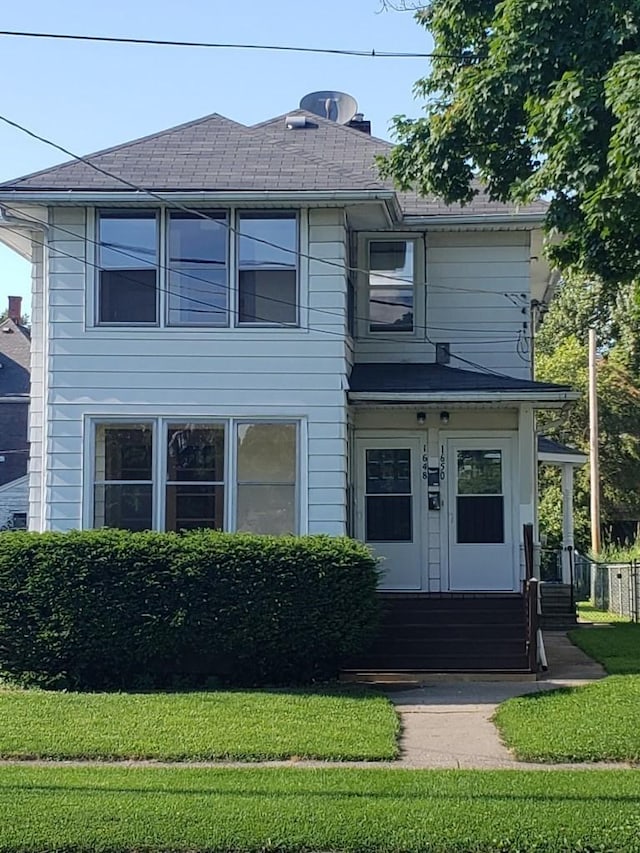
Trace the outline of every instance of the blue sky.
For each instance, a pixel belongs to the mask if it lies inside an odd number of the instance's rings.
[[[77,153],[85,154],[215,112],[249,125],[295,108],[304,94],[318,89],[336,89],[353,94],[366,118],[372,121],[374,135],[388,138],[389,118],[398,113],[417,115],[421,106],[413,100],[412,85],[427,69],[427,60],[341,57],[273,52],[113,45],[0,37],[4,84],[0,112]],[[109,4],[70,0],[32,0],[3,8],[2,29],[61,32],[164,39],[284,44],[304,46],[418,52],[429,52],[433,43],[409,13],[380,12],[380,0],[324,0],[316,4],[295,0],[181,0],[111,0]],[[66,159],[54,150],[2,124],[0,128],[0,182],[52,165]],[[9,294],[23,295],[28,311],[29,264],[0,244],[0,311]]]

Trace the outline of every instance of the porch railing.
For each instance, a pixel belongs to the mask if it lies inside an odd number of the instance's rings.
[[[538,648],[539,626],[539,583],[537,579],[533,578],[529,578],[524,584],[524,593],[526,613],[526,650],[529,670],[535,673],[538,669]]]

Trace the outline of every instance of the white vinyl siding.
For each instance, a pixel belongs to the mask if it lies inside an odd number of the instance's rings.
[[[472,231],[446,232],[427,232],[424,273],[418,259],[415,313],[415,335],[385,333],[367,334],[361,321],[367,310],[368,288],[363,275],[359,277],[356,311],[359,317],[359,336],[355,343],[355,361],[434,361],[436,343],[448,343],[453,354],[492,370],[521,378],[531,378],[530,313],[530,234],[525,231]],[[452,357],[451,367],[468,370],[481,369]],[[415,247],[420,255],[424,251],[420,240]],[[366,257],[361,248],[359,256],[361,265]],[[370,234],[360,242],[371,239]]]
[[[310,263],[302,256],[299,261],[300,327],[184,328],[135,328],[95,327],[89,322],[95,270],[85,267],[84,208],[56,208],[51,211],[51,264],[55,260],[44,302],[49,315],[47,353],[48,376],[43,419],[46,424],[47,449],[33,464],[33,479],[44,461],[42,503],[34,485],[32,509],[35,529],[69,529],[90,525],[87,508],[91,503],[83,470],[82,456],[91,454],[91,437],[85,430],[86,419],[126,419],[141,421],[161,416],[177,423],[231,418],[300,421],[301,470],[298,483],[300,532],[344,534],[346,521],[347,452],[346,441],[346,396],[348,365],[346,354],[346,272],[322,260],[345,262],[347,233],[342,209],[304,209],[299,215],[301,252],[323,259]],[[44,322],[45,312],[35,307],[33,324]],[[57,224],[77,235],[73,237],[56,228]],[[71,259],[54,254],[59,246]],[[32,419],[33,436],[37,427]]]

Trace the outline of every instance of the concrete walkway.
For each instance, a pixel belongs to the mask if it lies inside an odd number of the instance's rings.
[[[427,684],[417,689],[389,694],[401,717],[403,729],[401,744],[403,766],[418,768],[505,768],[536,769],[594,767],[602,768],[622,765],[594,764],[539,765],[515,761],[501,741],[491,718],[499,704],[509,698],[535,692],[571,686],[581,686],[606,675],[604,669],[571,643],[563,632],[547,632],[544,637],[549,669],[540,681],[473,681],[450,683]]]

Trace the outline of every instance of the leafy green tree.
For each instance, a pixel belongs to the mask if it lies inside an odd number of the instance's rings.
[[[576,404],[561,414],[547,413],[540,416],[539,427],[544,433],[587,452],[589,439],[587,334],[589,327],[595,326],[598,332],[599,354],[597,365],[597,383],[599,403],[599,440],[601,479],[601,511],[605,533],[616,521],[640,519],[640,320],[630,308],[632,301],[632,287],[627,285],[620,288],[614,301],[604,306],[595,285],[587,285],[579,278],[569,278],[562,285],[545,319],[536,341],[536,375],[538,379],[570,384],[582,394]],[[540,474],[540,512],[541,526],[553,546],[559,544],[561,533],[560,475],[558,469],[543,465]],[[587,549],[589,541],[589,473],[586,465],[576,475],[576,536],[578,548]]]
[[[402,187],[437,194],[449,202],[469,202],[483,184],[492,200],[526,203],[544,196],[550,200],[545,225],[556,238],[547,249],[558,267],[578,269],[609,284],[632,281],[640,275],[640,0],[431,0],[416,12],[416,20],[433,34],[435,55],[429,72],[415,84],[416,95],[425,101],[425,115],[415,120],[400,116],[393,119],[398,145],[381,163],[381,169]]]

